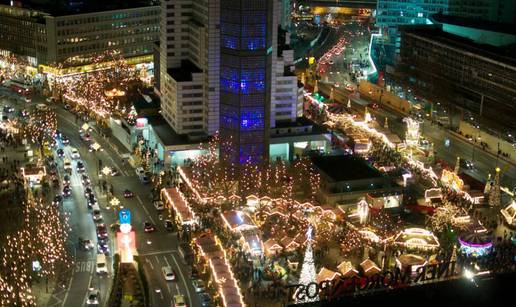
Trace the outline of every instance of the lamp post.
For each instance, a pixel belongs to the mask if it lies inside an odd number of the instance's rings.
[[[105,176],[106,180],[106,196],[108,196],[108,192],[107,181],[111,173],[111,169],[109,167],[105,166],[101,171],[104,176]]]
[[[120,203],[120,200],[118,198],[114,197],[110,200],[109,204],[113,207],[113,210],[115,210],[119,207]]]

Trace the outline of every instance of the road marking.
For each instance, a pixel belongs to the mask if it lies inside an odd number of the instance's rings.
[[[174,252],[177,250],[164,250],[160,251],[145,253],[139,253],[140,256],[150,256],[163,254],[167,254],[167,253],[169,254]]]
[[[155,222],[151,216],[150,215],[149,213],[149,218],[152,223],[152,224],[157,226]]]
[[[60,306],[64,307],[69,293],[70,291],[73,279],[73,274],[72,277],[71,276],[70,281],[64,297],[62,303],[62,305]]]
[[[186,282],[186,280],[178,263],[176,259],[175,258],[174,254],[172,254],[172,259],[176,265],[179,270],[179,274],[180,274],[183,281],[183,283],[186,289],[188,298],[190,303],[191,306],[192,304],[192,297],[191,297],[189,288]]]
[[[143,205],[143,201],[141,199],[139,195],[136,196],[136,197],[140,204]]]
[[[145,258],[147,263],[148,263],[152,270],[154,270],[154,267],[152,263],[149,259],[150,258]]]

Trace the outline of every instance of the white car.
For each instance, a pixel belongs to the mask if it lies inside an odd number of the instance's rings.
[[[184,296],[180,294],[173,296],[173,306],[176,307],[185,307],[187,306],[186,303]]]
[[[136,167],[136,173],[138,177],[140,177],[144,175],[145,175],[145,171],[142,167],[138,167],[137,169]]]
[[[74,159],[79,159],[80,157],[80,156],[79,152],[77,148],[71,148],[71,158]]]
[[[162,268],[162,270],[163,274],[166,281],[174,281],[176,278],[176,276],[174,272],[170,266],[166,266]]]
[[[86,305],[99,305],[100,303],[100,291],[95,289],[90,289],[92,290],[89,290],[86,303],[88,304]]]
[[[155,202],[154,200],[154,205],[156,209],[160,211],[163,210],[164,210],[164,205],[162,201],[158,200],[156,200]]]
[[[196,292],[196,293],[200,293],[205,292],[205,285],[203,281],[201,280],[195,280],[191,283],[193,283],[194,288]]]

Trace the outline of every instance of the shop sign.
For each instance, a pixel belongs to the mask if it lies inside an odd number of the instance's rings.
[[[364,293],[369,291],[393,288],[399,288],[431,282],[435,282],[456,277],[458,273],[456,266],[456,262],[446,262],[418,267],[413,274],[410,269],[401,271],[398,267],[391,271],[384,271],[368,277],[359,276],[357,277],[345,277],[339,276],[332,280],[328,280],[317,283],[313,282],[306,285],[297,284],[295,285],[288,285],[289,293],[288,297],[296,301],[303,301],[313,299],[318,296],[330,300],[340,297],[347,294]]]

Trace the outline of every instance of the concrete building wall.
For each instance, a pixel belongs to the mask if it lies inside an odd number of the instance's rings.
[[[0,49],[8,50],[18,55],[32,57],[38,59],[34,65],[61,63],[69,59],[75,59],[72,65],[90,64],[92,55],[110,50],[119,50],[125,58],[137,56],[152,54],[152,44],[158,40],[159,22],[159,7],[155,6],[80,14],[56,16],[37,11],[8,6],[0,5]]]

